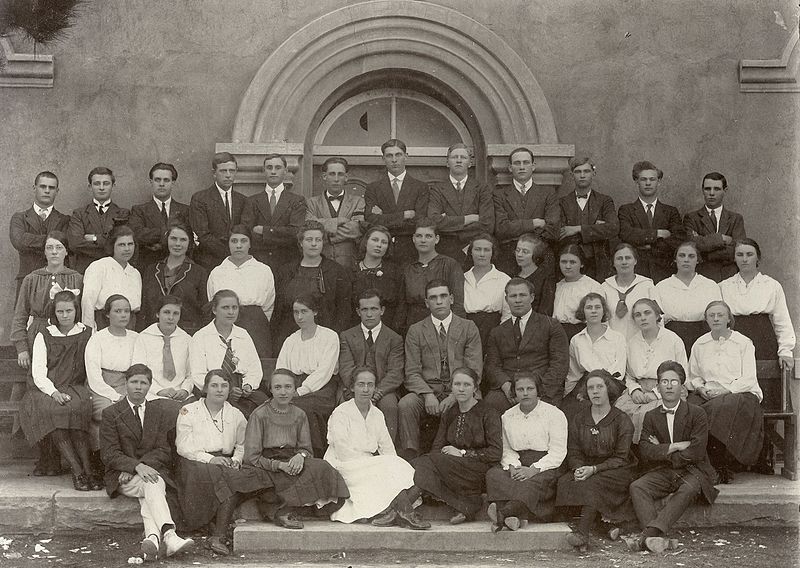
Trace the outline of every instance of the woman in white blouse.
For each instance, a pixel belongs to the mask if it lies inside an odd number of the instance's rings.
[[[176,296],[167,295],[162,297],[156,307],[157,323],[152,324],[140,333],[135,343],[132,362],[145,364],[151,369],[153,376],[150,389],[147,395],[147,400],[159,398],[170,399],[182,404],[192,398],[193,382],[189,366],[189,346],[191,338],[178,324],[182,313],[182,300]]]
[[[688,365],[684,344],[678,335],[668,329],[661,328],[662,312],[655,300],[645,298],[637,301],[632,307],[631,316],[640,331],[628,340],[626,382],[626,390],[616,401],[615,406],[629,415],[635,428],[632,444],[638,444],[640,438],[644,416],[647,412],[660,404],[660,394],[657,388],[657,369],[660,363],[667,360],[678,361],[685,369]]]
[[[226,289],[216,292],[211,300],[211,307],[214,317],[213,321],[196,332],[189,344],[190,367],[194,385],[198,392],[202,389],[205,377],[209,370],[220,369],[227,373],[231,384],[229,402],[248,418],[251,412],[267,399],[266,393],[260,390],[263,376],[263,369],[254,344],[247,331],[235,325],[239,312],[239,300],[235,292]]]
[[[707,331],[703,315],[705,309],[709,302],[722,299],[719,284],[695,271],[700,258],[696,243],[688,241],[681,244],[676,251],[675,261],[677,269],[674,275],[658,283],[654,289],[653,296],[662,310],[666,328],[675,332],[683,340],[687,357],[695,340]]]
[[[311,294],[300,294],[293,299],[292,306],[294,320],[299,329],[290,335],[284,342],[276,362],[276,368],[285,368],[297,375],[297,396],[292,403],[306,412],[309,423],[312,447],[315,457],[322,458],[325,452],[327,432],[327,422],[336,405],[336,399],[338,384],[338,362],[340,342],[336,332],[328,328],[317,325],[315,321],[320,309],[318,296]]]
[[[209,301],[217,291],[225,289],[233,290],[240,300],[238,325],[246,330],[252,338],[260,358],[268,358],[272,357],[272,343],[270,327],[275,301],[275,284],[273,274],[269,266],[258,261],[249,254],[251,240],[249,230],[243,225],[236,225],[231,228],[228,242],[230,254],[222,263],[210,272],[207,283],[207,292]]]
[[[468,253],[472,261],[473,267],[464,274],[464,306],[467,318],[475,323],[478,328],[483,346],[487,344],[489,332],[510,316],[509,308],[506,302],[504,293],[505,285],[510,279],[508,275],[498,270],[493,263],[494,251],[499,250],[495,239],[487,233],[483,233],[474,237],[470,244]]]
[[[136,313],[140,310],[142,293],[142,280],[140,272],[129,263],[135,252],[135,243],[133,230],[125,224],[113,229],[106,243],[107,256],[91,263],[86,269],[83,281],[84,286],[81,304],[82,322],[96,331],[110,325],[103,313],[103,307],[108,297],[113,294],[121,294],[130,301],[131,313],[128,324],[128,329],[134,329],[136,324]]]
[[[214,532],[208,541],[211,548],[216,554],[226,555],[230,552],[226,543],[228,528],[235,509],[245,496],[252,496],[272,486],[272,482],[262,469],[243,464],[245,434],[247,422],[242,413],[227,402],[231,385],[225,372],[219,368],[208,372],[204,380],[203,392],[205,396],[199,400],[183,407],[178,414],[176,432],[176,448],[180,458],[178,468],[181,489],[180,499],[185,521],[189,529],[198,530],[214,520]]]
[[[581,247],[573,243],[562,248],[559,255],[559,266],[563,279],[557,282],[554,302],[553,317],[560,322],[569,340],[585,327],[585,323],[579,320],[576,316],[580,302],[586,294],[593,292],[603,295],[603,288],[598,282],[583,273],[585,266],[585,258]]]
[[[623,334],[628,339],[639,331],[630,316],[630,309],[636,301],[642,298],[651,298],[653,294],[654,284],[650,278],[634,273],[638,260],[638,254],[635,247],[627,243],[620,243],[615,249],[613,255],[613,263],[616,274],[607,278],[602,285],[608,305],[611,309],[609,324],[611,328]]]
[[[109,322],[109,326],[92,335],[85,349],[85,363],[88,386],[92,395],[92,421],[90,431],[90,442],[92,451],[98,453],[100,446],[100,427],[103,410],[126,396],[126,380],[124,374],[133,362],[133,351],[138,334],[128,329],[131,316],[131,306],[127,298],[120,294],[111,294],[106,300],[102,311],[104,319]],[[93,459],[99,459],[96,453]]]
[[[693,347],[690,359],[687,387],[692,391],[688,399],[690,403],[700,405],[707,413],[709,424],[708,453],[710,461],[718,473],[722,483],[730,483],[733,479],[732,468],[738,463],[748,466],[756,463],[763,441],[763,415],[760,403],[763,397],[756,376],[756,361],[754,344],[748,338],[732,329],[734,320],[728,305],[722,301],[712,301],[705,309],[705,319],[711,331],[699,338]]]

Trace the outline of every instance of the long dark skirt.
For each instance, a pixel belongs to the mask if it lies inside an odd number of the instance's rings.
[[[560,323],[565,332],[567,336],[567,343],[576,335],[586,327],[586,323]]]
[[[504,470],[499,465],[490,469],[486,475],[487,499],[492,502],[499,502],[518,501],[525,504],[529,512],[540,518],[546,518],[553,514],[557,491],[558,480],[563,470],[559,468],[542,472],[525,481],[516,481],[512,479],[509,471]],[[547,452],[540,452],[529,450],[519,451],[521,464],[526,467],[539,460]]]
[[[414,460],[413,465],[415,470],[414,481],[416,486],[442,500],[458,511],[470,516],[475,514],[481,508],[486,475],[491,465],[474,458],[452,456],[438,452],[432,452]]]
[[[768,314],[754,314],[743,316],[735,316],[735,329],[753,341],[755,349],[756,360],[778,360],[778,343],[774,328]],[[762,408],[768,411],[781,409],[781,383],[776,381],[759,382],[764,398],[762,402]]]
[[[179,458],[178,463],[178,474],[180,482],[180,503],[185,522],[189,530],[202,527],[209,523],[216,515],[219,505],[237,493],[244,494],[257,492],[273,487],[273,483],[269,475],[262,469],[243,464],[239,470],[217,465]]]
[[[272,358],[272,342],[270,326],[270,322],[260,306],[252,305],[240,306],[237,325],[245,329],[252,338],[258,354],[260,358]]]
[[[322,458],[327,446],[327,423],[336,405],[336,395],[339,383],[338,375],[334,375],[329,382],[318,391],[294,398],[291,403],[303,410],[308,418],[312,447],[315,457]],[[305,374],[296,381],[298,387],[305,378]]]
[[[632,509],[629,502],[629,486],[636,476],[636,469],[634,465],[624,467],[600,471],[583,481],[575,481],[573,470],[563,474],[558,481],[557,498],[556,505],[561,506],[590,506],[608,516],[620,520],[631,518]]]
[[[87,432],[90,426],[92,414],[92,402],[88,388],[82,385],[61,386],[59,392],[70,395],[71,400],[63,406],[59,404],[50,396],[46,395],[37,388],[28,390],[22,400],[19,415],[20,422],[27,440],[31,444],[36,444],[46,436],[57,429],[77,430]]]
[[[724,445],[727,451],[740,463],[744,465],[753,465],[757,461],[763,441],[763,412],[757,397],[751,393],[731,393],[720,396],[707,401],[695,393],[691,393],[686,401],[704,409],[707,415],[709,424],[709,435]]]
[[[478,328],[481,341],[482,346],[488,345],[489,332],[500,324],[501,312],[477,312],[466,314],[467,319],[474,322]]]
[[[687,356],[688,358],[691,353],[691,348],[697,339],[709,331],[709,329],[705,321],[695,321],[691,322],[683,321],[670,321],[664,327],[670,330],[677,334],[682,340],[684,344]]]
[[[288,507],[300,507],[314,504],[320,501],[335,501],[340,498],[347,499],[350,495],[345,482],[340,473],[327,462],[321,459],[309,457],[305,459],[303,469],[299,475],[291,476],[281,471],[274,472],[262,470],[270,479],[276,495],[281,501],[280,505]],[[300,450],[296,448],[265,448],[262,453],[263,457],[274,460],[287,461]]]

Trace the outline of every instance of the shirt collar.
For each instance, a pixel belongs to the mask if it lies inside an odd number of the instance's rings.
[[[172,206],[171,205],[172,198],[170,197],[164,201],[162,201],[159,199],[153,196],[153,200],[159,209],[161,209],[163,203],[164,206],[165,204],[168,209]]]
[[[658,199],[657,198],[651,203],[647,203],[643,200],[640,197],[639,200],[644,210],[646,211],[648,206],[652,205],[654,211],[658,203]]]
[[[577,190],[575,194],[576,200],[579,199],[587,199],[591,196],[592,192],[592,190],[590,187],[587,192],[585,197],[583,196],[579,196],[577,192]]]
[[[388,172],[387,173],[389,180],[390,184],[394,179],[396,179],[401,183],[401,185],[404,180],[406,174],[406,170],[405,169],[402,173],[396,176]]]
[[[469,178],[468,176],[467,176],[461,180],[457,180],[451,176],[450,174],[449,179],[454,188],[455,187],[457,186],[455,185],[460,183],[461,190],[463,190]]]
[[[41,215],[44,214],[47,216],[49,216],[53,208],[53,204],[47,207],[40,207],[38,204],[34,203],[33,206],[34,210],[37,215]]]
[[[666,407],[663,402],[662,398],[661,408],[666,411],[673,411],[673,409],[676,413],[679,407],[680,407],[681,402],[680,398],[678,402],[674,407],[670,408]]]
[[[325,195],[328,200],[335,199],[339,200],[343,200],[345,196],[345,191],[343,190],[338,196],[334,196],[331,194],[326,190]]]
[[[107,202],[101,204],[100,202],[95,199],[93,199],[93,203],[95,207],[102,206],[107,209],[111,204],[111,200],[110,199],[106,201]]]
[[[532,188],[533,182],[531,177],[524,184],[520,184],[517,180],[513,180],[514,187],[520,192],[526,192]]]
[[[434,326],[437,331],[439,330],[441,324],[445,325],[444,326],[446,331],[449,331],[449,328],[452,322],[453,315],[452,310],[449,315],[443,320],[438,319],[431,314],[431,319]]]
[[[527,325],[527,323],[529,320],[533,311],[531,308],[525,315],[521,316],[519,316],[521,326]],[[513,323],[513,319],[518,316],[512,316],[512,325]]]
[[[265,191],[268,195],[273,191],[275,191],[276,198],[279,198],[286,186],[282,183],[277,186],[277,187],[273,188],[268,185],[268,183],[265,187]]]
[[[704,208],[707,214],[710,214],[711,211],[714,211],[718,221],[719,221],[722,211],[723,207],[721,204],[718,208],[711,209],[706,206],[704,206]]]
[[[380,322],[372,329],[373,341],[377,338],[382,328],[382,322]],[[361,329],[365,339],[367,338],[369,330],[365,327],[363,323],[359,325],[361,325]]]
[[[231,191],[232,187],[227,190],[223,190],[215,181],[215,185],[221,195],[228,193]]]
[[[133,413],[135,414],[134,406],[135,406],[130,399],[126,396],[125,398],[129,405]],[[146,400],[139,405],[139,406],[142,411],[144,411],[146,402]]]

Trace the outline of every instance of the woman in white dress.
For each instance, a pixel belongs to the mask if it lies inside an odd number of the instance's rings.
[[[609,324],[612,329],[621,333],[628,339],[639,331],[629,314],[631,308],[636,301],[642,298],[652,298],[654,283],[650,278],[634,273],[638,260],[638,254],[635,247],[627,243],[620,243],[615,249],[613,255],[613,263],[616,274],[607,278],[602,284],[608,306],[611,308]]]
[[[557,282],[554,302],[553,317],[560,322],[569,340],[585,327],[585,323],[576,317],[579,304],[586,294],[593,292],[604,295],[602,285],[583,273],[585,266],[585,258],[582,250],[579,245],[571,244],[562,248],[559,255],[559,266],[563,279]]]

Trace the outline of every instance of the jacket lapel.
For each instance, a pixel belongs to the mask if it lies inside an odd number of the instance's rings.
[[[700,217],[701,223],[706,229],[709,232],[706,234],[711,234],[716,233],[716,228],[712,222],[710,216],[704,206],[701,209],[697,211],[697,215]]]
[[[423,322],[423,334],[428,345],[430,352],[435,354],[439,354],[439,348],[437,331],[434,327],[430,316],[426,316]]]
[[[159,411],[158,406],[147,403],[145,409],[145,413],[142,434],[142,440],[146,445],[157,438],[157,428],[159,421]]]
[[[673,441],[683,441],[686,439],[685,434],[685,430],[688,413],[687,402],[681,401],[676,411],[675,417],[673,421]],[[666,414],[661,413],[661,420],[658,422],[663,422],[667,442],[669,439],[668,430],[666,424]]]
[[[649,220],[646,212],[640,201],[635,202],[635,215],[640,227],[645,228],[649,228],[650,226]],[[655,221],[658,210],[658,206],[654,210],[654,221],[653,226],[655,226]]]
[[[288,208],[288,202],[290,198],[288,196],[289,190],[285,188],[277,202],[275,209],[271,217],[276,220],[280,218]],[[327,203],[323,210],[327,212]],[[324,194],[322,198],[324,201]],[[268,203],[266,207],[269,207]]]
[[[134,439],[140,442],[143,436],[142,429],[136,426],[138,420],[135,416],[132,409],[128,403],[126,397],[123,400],[124,407],[122,410],[122,420],[126,425],[130,431]],[[146,410],[145,418],[147,417],[147,412]],[[146,418],[145,423],[147,422]]]
[[[728,234],[728,230],[731,216],[730,212],[725,208],[723,208],[720,218],[719,225],[719,234]]]
[[[449,203],[451,210],[457,213],[462,213],[462,206],[458,198],[458,194],[449,179],[443,183],[443,192],[448,203]],[[462,189],[462,192],[466,192],[466,187]],[[467,202],[465,197],[464,204],[468,203]]]
[[[385,330],[386,327],[384,323],[381,331],[376,340],[374,345],[377,371],[379,376],[383,376],[384,372],[382,361],[386,359],[388,354],[388,340],[386,339]]]
[[[534,333],[534,328],[536,324],[534,320],[534,315],[532,310],[529,318],[519,346],[519,351],[521,351],[526,344],[530,341]],[[509,330],[509,335],[513,340],[512,319],[508,319],[503,325],[508,324]]]
[[[477,197],[477,182],[471,175],[468,179],[466,184],[462,190],[463,192],[463,212],[465,212],[473,209],[472,206]],[[478,211],[477,207],[473,210]]]

